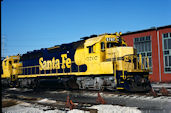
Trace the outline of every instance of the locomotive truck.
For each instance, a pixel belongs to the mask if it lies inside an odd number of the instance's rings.
[[[96,90],[113,89],[131,91],[150,91],[151,87],[149,79],[149,69],[148,58],[142,62],[141,55],[137,55],[136,50],[132,47],[128,47],[126,43],[121,36],[121,33],[117,33],[109,34],[107,33],[99,35],[92,35],[89,37],[85,37],[78,41],[66,44],[58,45],[48,48],[44,48],[25,53],[25,54],[7,57],[2,61],[2,70],[1,79],[3,85],[8,85],[11,87],[29,87],[34,88],[39,86],[43,81],[47,84],[50,84],[55,81],[55,85],[64,86],[65,88],[78,89],[94,89]]]

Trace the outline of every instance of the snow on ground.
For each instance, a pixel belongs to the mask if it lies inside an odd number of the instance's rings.
[[[91,113],[88,111],[86,111],[75,109],[71,110],[66,112],[69,113]]]
[[[50,100],[46,98],[45,99],[39,100],[38,103],[56,103],[56,101],[54,100]]]
[[[57,109],[53,110],[48,110],[48,107],[44,106],[40,106],[27,103],[20,103],[22,104],[15,105],[10,107],[2,108],[2,113],[65,113],[67,112],[63,111]]]
[[[48,106],[37,105],[28,103],[21,103],[17,105],[15,105],[10,107],[2,108],[2,112],[5,113],[91,113],[88,111],[86,111],[75,109],[68,111],[67,110],[65,111],[60,110],[56,109],[52,110],[51,108],[50,110]],[[93,109],[97,109],[98,111],[98,113],[141,113],[141,111],[134,107],[127,107],[110,105],[95,105],[93,106],[88,108]]]
[[[115,105],[116,106],[112,105],[95,105],[89,108],[93,108],[98,110],[98,113],[140,113],[142,112],[135,107],[126,107]]]
[[[95,105],[91,107],[88,107],[92,109],[97,109],[98,111],[98,113],[141,113],[141,111],[134,107],[124,107],[120,106],[116,105],[118,106],[110,105]],[[69,113],[91,113],[89,111],[85,111],[74,109],[73,110],[66,112]]]

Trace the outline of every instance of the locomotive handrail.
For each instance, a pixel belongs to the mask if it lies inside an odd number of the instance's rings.
[[[134,63],[134,58],[135,60],[136,67],[133,68],[136,69],[140,69],[138,70],[143,69],[145,69],[143,70],[148,69],[149,71],[149,60],[148,56],[144,56],[146,57],[144,59],[142,63],[142,57],[140,53],[139,55],[139,59],[138,61],[138,56],[133,54],[127,54],[129,55],[125,55],[121,57],[114,57],[106,60],[109,61],[113,61],[122,60],[126,62],[129,62]],[[128,66],[130,66],[129,64]]]
[[[52,69],[48,70],[41,70],[39,69],[39,73],[37,73],[36,69],[37,70],[36,68],[38,67],[38,69],[40,66],[41,65],[37,65],[33,66],[19,67],[16,69],[20,70],[24,69],[23,70],[22,74],[26,75],[31,74],[33,74],[33,71],[32,71],[34,68],[34,74],[38,74],[42,74],[41,72],[41,71],[45,72],[43,73],[44,74],[48,73],[45,71],[50,71],[49,75],[50,74],[52,74]],[[72,70],[72,65],[73,63],[74,65],[75,61],[71,61],[71,67],[67,69],[70,69],[69,73],[70,71],[70,73],[74,72]],[[77,64],[78,72],[80,72],[80,66],[78,65]],[[61,73],[66,73],[65,70],[65,68],[61,69],[64,71]],[[56,72],[54,73],[59,73],[58,70],[60,69],[56,69]],[[29,74],[29,70],[30,68],[30,72]],[[61,62],[60,65],[62,64]],[[20,72],[20,74],[21,74],[21,73]],[[67,72],[67,73],[68,73],[68,72]]]
[[[122,60],[127,61],[133,63],[134,61],[132,60],[136,59],[136,68],[134,64],[134,69],[148,69],[149,71],[149,60],[147,56],[145,57],[143,62],[142,64],[141,55],[139,56],[139,60],[138,62],[138,58],[137,56],[133,54],[128,54],[130,55],[121,56],[123,57],[118,57],[114,56],[114,58],[110,59],[112,61],[116,63],[118,60]],[[54,70],[50,69],[51,70],[39,70],[38,73],[37,72],[37,68],[41,67],[39,66],[41,65],[35,65],[35,66],[19,67],[18,70],[22,72],[20,74],[26,75],[30,74],[47,74],[47,71],[50,71],[49,74],[52,74],[53,73],[52,71]],[[70,73],[74,72],[72,70],[72,66],[75,62],[76,61],[71,61],[71,67],[67,69],[70,69],[69,74]],[[80,67],[78,64],[77,67],[78,71],[76,72],[80,72]],[[69,73],[67,72],[65,70],[65,69],[61,69],[64,71],[61,73]],[[59,73],[59,71],[58,70],[60,69],[56,69],[56,71],[54,73]],[[128,65],[128,69],[129,67],[131,65]],[[61,62],[60,65],[62,64]],[[146,66],[145,64],[146,62]],[[34,69],[34,73],[33,71]],[[43,73],[41,72],[43,71]]]

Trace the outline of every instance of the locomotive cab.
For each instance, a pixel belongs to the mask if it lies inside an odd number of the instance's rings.
[[[137,56],[136,49],[132,48],[134,47],[129,47],[125,45],[120,37],[121,41],[115,42],[105,42],[107,43],[106,50],[102,50],[107,52],[104,53],[106,54],[105,58],[106,61],[110,61],[113,62],[114,66],[114,74],[117,84],[117,89],[125,89],[131,91],[142,91],[147,90],[147,91],[151,89],[150,81],[148,80],[149,70],[150,72],[149,65],[149,61],[147,56],[144,61],[145,62],[142,62],[141,57],[141,55]]]
[[[86,79],[82,77],[80,77],[79,82],[79,84],[83,84],[81,86],[87,87],[91,86],[92,87],[98,87],[100,90],[102,86],[108,88],[106,89],[111,89],[115,88],[119,90],[138,91],[147,91],[151,89],[150,83],[148,79],[149,71],[149,69],[145,69],[143,64],[142,65],[141,56],[137,57],[136,50],[132,47],[128,47],[126,43],[122,38],[120,33],[116,33],[112,34],[104,34],[97,36],[99,37],[94,37],[90,38],[85,41],[84,46],[77,49],[75,55],[75,61],[77,65],[83,65],[83,64],[87,65],[87,69],[85,73],[84,74],[89,76],[93,76],[91,79],[92,82],[90,84],[90,78]],[[144,64],[148,64],[148,57],[146,61]]]
[[[1,75],[2,81],[3,82],[7,83],[5,82],[10,82],[11,85],[16,82],[18,78],[17,75],[22,73],[21,69],[19,69],[22,65],[23,64],[19,62],[20,60],[20,56],[12,56],[8,57],[7,55],[7,59],[6,57],[2,62],[2,64],[3,74]]]

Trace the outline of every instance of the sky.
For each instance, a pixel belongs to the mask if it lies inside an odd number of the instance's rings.
[[[74,41],[78,41],[82,37],[89,36],[93,34],[97,34],[121,32],[124,33],[130,31],[134,31],[146,29],[153,27],[158,27],[167,25],[171,25],[171,0],[2,0],[1,3],[1,56],[9,56],[26,53],[28,51],[38,50],[38,49],[51,47],[65,43],[69,43]]]

